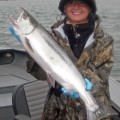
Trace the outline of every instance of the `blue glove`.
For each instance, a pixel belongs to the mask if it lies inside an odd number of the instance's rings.
[[[16,39],[18,41],[21,43],[21,39],[20,39],[19,35],[16,34],[12,25],[10,25],[9,30],[11,33]]]
[[[76,99],[80,97],[77,91],[75,90],[71,91],[73,92],[69,92],[63,87],[62,86],[61,90],[64,94],[74,99]],[[91,91],[93,87],[92,83],[86,78],[84,79],[85,81],[86,87],[86,91]]]
[[[93,87],[93,84],[89,81],[90,80],[86,78],[84,79],[85,81],[86,87],[86,91],[91,91]]]
[[[79,95],[77,91],[75,90],[71,91],[73,92],[69,92],[63,87],[62,86],[61,90],[64,94],[74,99],[79,98]]]

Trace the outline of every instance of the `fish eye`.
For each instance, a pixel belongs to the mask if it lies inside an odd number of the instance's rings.
[[[24,13],[23,15],[23,19],[26,19],[28,15],[26,14],[28,13]]]

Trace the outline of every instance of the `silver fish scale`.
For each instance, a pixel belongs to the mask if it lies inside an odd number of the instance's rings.
[[[49,46],[53,49],[55,50],[53,51],[55,51],[61,56],[62,60],[64,60],[67,64],[72,65],[73,65],[73,64],[69,57],[61,47],[59,44],[54,41],[52,36],[48,33],[49,32],[45,30],[41,31],[39,30],[41,35]],[[44,31],[46,32],[43,32]]]

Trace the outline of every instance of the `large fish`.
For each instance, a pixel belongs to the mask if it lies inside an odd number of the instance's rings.
[[[66,53],[58,44],[43,26],[36,21],[27,11],[22,8],[22,11],[18,19],[17,20],[10,18],[11,22],[16,33],[20,36],[22,44],[31,57],[43,68],[46,72],[60,84],[63,86],[70,92],[75,89],[78,91],[80,97],[84,102],[86,107],[87,117],[88,120],[98,120],[111,114],[111,111],[104,107],[102,107],[96,103],[96,101],[92,95],[91,92],[85,90],[86,85],[85,84],[84,79],[81,74]]]

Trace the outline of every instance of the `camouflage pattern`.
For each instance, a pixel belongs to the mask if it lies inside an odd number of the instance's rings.
[[[64,39],[60,39],[62,38],[54,33],[52,33],[55,39],[64,49],[69,55],[71,58],[76,64],[76,65],[80,71],[83,75],[83,76],[88,78],[92,82],[94,87],[93,87],[92,91],[91,91],[93,95],[98,103],[107,105],[107,106],[111,107],[109,92],[108,83],[109,77],[113,62],[113,38],[102,30],[99,25],[100,21],[99,20],[95,22],[97,23],[95,30],[94,31],[94,36],[95,42],[91,44],[91,45],[84,49],[80,58],[77,60],[74,56],[70,48],[70,46],[68,40]],[[56,96],[54,93],[56,89],[54,90],[50,90],[47,97],[45,102],[45,106],[43,114],[41,120],[87,120],[86,116],[86,109],[84,104],[82,100],[80,99],[73,99],[64,95],[65,94],[60,94],[60,96]],[[52,29],[56,28],[57,27],[62,23],[60,22],[59,22],[53,26]],[[33,73],[34,69],[31,68],[28,72]],[[111,119],[109,116],[108,118],[104,118],[103,120],[109,120]]]

